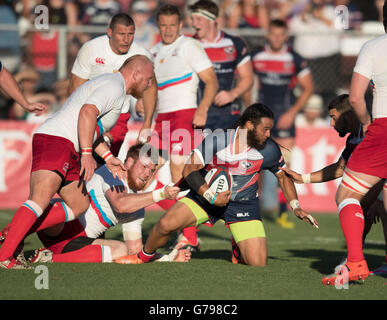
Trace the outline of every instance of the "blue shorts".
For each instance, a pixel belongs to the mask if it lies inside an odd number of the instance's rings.
[[[205,200],[194,192],[190,191],[188,195],[178,201],[189,207],[196,218],[196,225],[204,224],[202,223],[213,225],[220,219],[224,220],[226,224],[229,228],[236,242],[238,242],[252,238],[266,238],[266,236],[259,208],[258,198],[253,200],[234,202],[231,201],[226,207],[218,207],[210,204]]]
[[[219,207],[210,204],[210,203],[193,191],[191,191],[187,194],[186,198],[190,199],[193,201],[207,213],[208,219],[211,224],[215,224],[219,219],[223,219],[227,225],[236,222],[248,221],[253,220],[257,220],[261,221],[262,219],[259,207],[259,203],[258,198],[251,200],[234,202],[230,201],[226,207]]]

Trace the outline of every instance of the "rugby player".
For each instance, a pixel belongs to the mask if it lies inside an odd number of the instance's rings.
[[[0,267],[9,269],[18,264],[14,256],[15,250],[25,237],[28,231],[46,209],[50,211],[49,215],[52,226],[65,221],[72,221],[86,211],[90,203],[88,195],[84,190],[84,182],[90,180],[96,167],[96,162],[92,155],[94,141],[105,131],[109,131],[115,124],[120,114],[127,94],[139,96],[151,85],[154,77],[153,64],[146,56],[136,55],[127,59],[117,73],[102,75],[83,84],[68,98],[60,110],[42,124],[34,133],[32,144],[32,166],[30,180],[31,185],[29,198],[16,212],[11,222],[8,234],[0,249]],[[123,163],[117,158],[113,156],[106,143],[100,143],[94,148],[95,152],[104,159],[110,171],[115,175],[124,176],[126,168]],[[63,220],[63,215],[50,205],[50,200],[57,192],[66,204],[67,220]]]
[[[344,137],[349,133],[346,139],[346,146],[337,162],[329,165],[315,172],[300,174],[286,167],[281,169],[289,174],[296,183],[319,183],[333,180],[342,177],[347,163],[352,153],[364,137],[362,126],[351,107],[348,94],[342,94],[331,101],[328,107],[328,111],[330,119],[330,124],[338,133],[340,137]],[[386,242],[386,255],[385,260],[387,263],[387,214],[384,209],[383,202],[379,200],[382,196],[382,192],[384,181],[383,179],[369,190],[364,198],[360,201],[362,209],[365,214],[365,224],[363,236],[363,243],[375,220],[375,217],[379,217],[383,225],[384,235]],[[346,258],[342,263],[346,263]]]
[[[133,41],[135,33],[135,25],[133,19],[127,14],[123,13],[119,13],[112,17],[107,30],[107,34],[92,39],[83,44],[79,51],[72,68],[69,89],[69,95],[83,83],[104,73],[108,73],[117,72],[126,59],[137,54],[144,55],[152,60],[152,56],[149,51],[144,48]],[[111,148],[113,155],[118,156],[119,151],[128,130],[127,123],[130,117],[129,109],[131,104],[137,104],[144,109],[144,120],[143,125],[139,133],[139,138],[144,142],[149,135],[157,97],[157,88],[156,81],[153,81],[151,87],[144,91],[143,97],[139,97],[127,96],[122,113],[113,129],[104,133],[105,139],[111,144]]]
[[[356,147],[347,163],[341,183],[336,194],[336,202],[338,206],[340,221],[347,246],[347,261],[345,265],[332,275],[323,278],[321,282],[325,285],[342,284],[361,279],[366,279],[370,274],[367,263],[363,254],[362,241],[364,226],[364,215],[360,202],[368,191],[382,179],[387,178],[387,140],[385,136],[387,129],[387,65],[384,53],[387,48],[387,34],[368,41],[362,46],[357,59],[351,82],[349,100],[354,111],[361,123],[363,132],[365,136],[361,143]],[[366,108],[365,95],[369,85],[372,80],[373,89],[372,119]],[[383,9],[383,23],[387,32],[387,4],[385,3]],[[383,197],[385,209],[387,206],[387,184],[384,184]]]
[[[152,142],[163,152],[163,157],[169,161],[172,182],[176,184],[181,178],[185,161],[194,147],[194,128],[204,128],[207,117],[207,112],[214,98],[218,88],[218,82],[212,64],[198,40],[180,34],[184,22],[177,7],[168,4],[161,7],[156,14],[156,18],[161,37],[161,41],[150,50],[154,58],[155,73],[157,81],[158,91],[157,116],[155,120],[155,129]],[[205,86],[204,95],[198,104],[197,95],[199,81],[203,82]],[[164,204],[163,208],[168,209],[173,203],[168,205]],[[162,186],[159,181],[158,187]]]
[[[253,84],[253,71],[249,53],[246,45],[243,40],[239,37],[231,35],[219,29],[217,21],[219,14],[219,8],[215,2],[208,0],[199,0],[190,6],[192,27],[194,28],[195,32],[194,38],[200,41],[213,65],[219,85],[213,104],[209,107],[205,128],[213,131],[219,128],[224,129],[230,128],[235,122],[239,118],[242,107],[242,98],[251,88]],[[196,228],[188,228],[183,230],[183,236],[179,239],[193,248],[198,248],[199,244],[199,240],[197,236]],[[199,94],[202,98],[204,94],[204,86],[201,82]]]
[[[165,245],[171,233],[186,227],[193,227],[206,222],[213,224],[222,218],[229,227],[233,237],[240,251],[239,259],[241,263],[254,266],[265,266],[267,262],[267,253],[266,236],[259,208],[259,202],[257,196],[258,186],[257,182],[259,174],[262,170],[270,170],[277,177],[284,194],[297,217],[317,227],[317,221],[300,207],[293,181],[280,168],[285,164],[279,146],[270,137],[270,131],[273,125],[273,113],[267,106],[257,103],[247,108],[235,124],[232,129],[225,131],[218,131],[207,136],[199,146],[193,150],[189,159],[184,168],[183,175],[191,190],[187,196],[179,200],[165,213],[157,224],[153,227],[143,248],[138,255],[127,256],[127,261],[131,263],[143,263],[151,261],[156,253],[157,249]],[[231,190],[215,194],[211,191],[203,178],[207,171],[216,166],[226,167],[233,176],[233,184]]]
[[[40,230],[39,225],[37,234],[45,247],[36,251],[30,259],[32,263],[45,262],[68,262],[75,263],[86,262],[91,263],[112,262],[123,256],[139,252],[142,247],[142,225],[144,217],[138,210],[164,199],[174,199],[179,192],[180,188],[168,186],[146,193],[139,193],[155,171],[159,153],[149,145],[139,143],[130,147],[124,164],[128,168],[125,180],[114,177],[111,171],[104,165],[97,169],[91,180],[86,185],[91,203],[86,213],[75,220],[55,226],[49,229]],[[131,248],[121,241],[115,240],[105,240],[103,236],[106,230],[120,223],[124,223],[129,221],[133,223],[130,231],[134,240]],[[178,255],[185,261],[190,254],[188,250]],[[34,232],[37,226],[35,225],[30,232]],[[64,210],[63,204],[57,204]],[[44,216],[39,220],[44,220]]]
[[[280,145],[289,150],[293,149],[295,136],[295,119],[297,115],[304,107],[313,92],[314,88],[312,75],[305,60],[286,44],[288,40],[288,29],[286,23],[282,20],[272,20],[269,25],[266,44],[251,54],[254,71],[258,78],[259,94],[259,101],[269,106],[273,110],[274,116],[274,125],[270,136]],[[279,204],[279,210],[276,222],[283,227],[290,229],[294,227],[293,222],[288,221],[287,206],[286,201],[280,191],[278,196]],[[270,188],[268,193],[276,194],[274,177],[269,174],[263,174],[263,185],[264,189]],[[300,95],[296,98],[292,90],[298,85],[301,90]]]

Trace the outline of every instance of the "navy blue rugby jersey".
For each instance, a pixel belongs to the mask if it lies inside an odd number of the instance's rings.
[[[263,170],[268,170],[275,174],[279,172],[281,167],[285,165],[285,163],[278,144],[271,139],[268,139],[263,149],[259,150],[249,147],[242,152],[237,154],[235,152],[235,141],[238,129],[229,129],[227,130],[217,130],[213,133],[205,137],[201,144],[193,150],[199,157],[204,165],[204,174],[215,167],[224,167],[228,169],[233,178],[232,192],[231,201],[243,201],[253,199],[257,197],[258,183],[257,184],[259,173]]]
[[[270,107],[273,112],[276,119],[288,110],[295,102],[295,97],[293,93],[293,89],[297,83],[297,78],[304,75],[310,71],[305,60],[290,48],[286,46],[279,52],[273,52],[268,45],[267,45],[251,53],[254,72],[258,77],[259,93],[259,101]]]
[[[193,37],[201,43],[213,65],[219,85],[218,92],[224,90],[229,91],[235,87],[236,83],[236,72],[238,65],[241,65],[250,60],[250,56],[248,52],[247,47],[243,40],[239,37],[233,36],[221,31],[219,31],[218,35],[214,42],[208,43],[210,42],[201,41],[195,36]],[[237,99],[225,106],[219,107],[212,105],[209,111],[209,115],[217,114],[221,114],[225,115],[227,111],[231,114],[239,114],[240,112],[241,105]],[[204,87],[204,83],[200,82],[199,89],[199,102],[203,95]]]

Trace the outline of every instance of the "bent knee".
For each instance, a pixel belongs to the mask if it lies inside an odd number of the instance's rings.
[[[123,256],[129,255],[127,245],[126,247],[125,243],[120,243],[118,244],[113,245],[115,246],[110,246],[111,248],[111,252],[112,258],[113,260]]]

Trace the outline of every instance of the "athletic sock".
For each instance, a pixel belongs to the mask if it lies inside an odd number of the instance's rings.
[[[52,227],[61,223],[72,221],[75,218],[73,212],[69,206],[68,206],[61,200],[54,203],[50,203],[50,204],[46,209],[38,220],[34,224],[27,234],[30,234],[42,230]]]
[[[348,254],[346,259],[350,262],[356,262],[360,261],[364,259],[362,247],[362,238],[364,227],[364,216],[363,211],[360,204],[358,200],[354,199],[346,199],[340,203],[338,207],[339,211],[339,216],[342,230],[346,241]]]
[[[57,254],[53,254],[52,261],[58,263],[94,263],[111,262],[111,250],[109,246],[97,245],[88,245],[80,249],[69,252]],[[110,253],[110,259],[108,258]]]
[[[152,261],[150,260],[155,256],[156,252],[150,254],[145,252],[143,247],[142,249],[138,254],[138,258],[144,262],[145,263],[150,262],[148,261]]]
[[[196,245],[198,240],[197,233],[197,229],[194,225],[194,227],[188,227],[183,229],[182,232],[184,236],[189,242],[190,244],[195,245]]]
[[[36,203],[31,200],[27,200],[16,212],[10,224],[10,228],[8,233],[0,249],[0,261],[6,260],[13,255],[17,247],[22,241],[26,236],[29,230],[36,221],[42,214],[43,210]]]
[[[281,189],[279,189],[278,192],[279,210],[279,216],[281,216],[281,214],[288,211],[288,208],[286,199]]]

